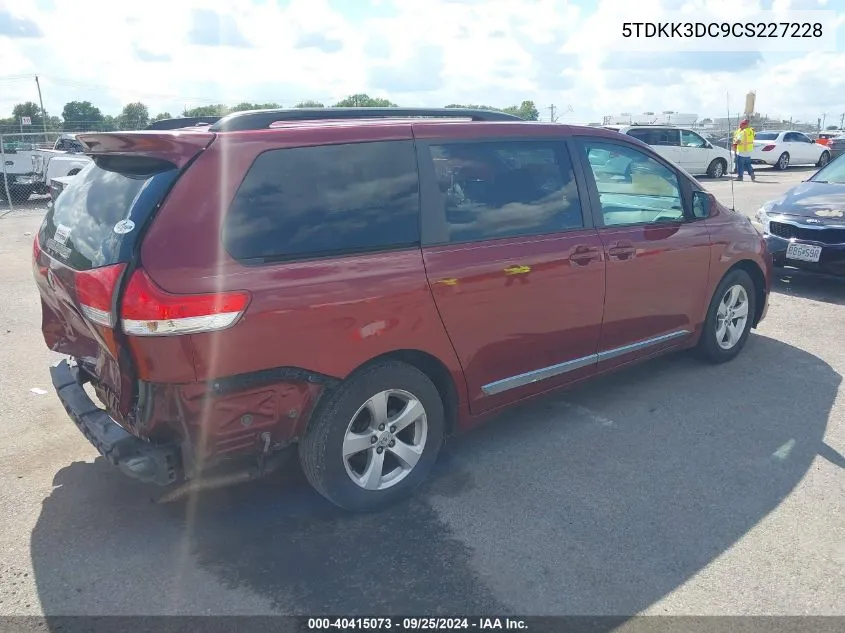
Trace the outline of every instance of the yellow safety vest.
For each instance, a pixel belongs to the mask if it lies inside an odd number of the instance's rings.
[[[736,144],[736,151],[739,153],[753,151],[754,131],[749,127],[738,130],[734,137],[734,141]]]

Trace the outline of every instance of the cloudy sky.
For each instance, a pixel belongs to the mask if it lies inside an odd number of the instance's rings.
[[[31,0],[27,2],[0,0],[0,116],[9,116],[15,102],[38,99],[32,75],[40,75],[46,110],[57,115],[68,100],[89,100],[108,114],[117,114],[125,102],[144,101],[153,114],[206,103],[277,102],[287,106],[309,98],[331,103],[357,91],[387,97],[401,105],[442,105],[453,102],[506,106],[530,98],[542,109],[554,103],[569,122],[599,121],[602,114],[671,110],[708,116],[724,116],[728,91],[734,112],[742,107],[745,91],[756,89],[759,112],[811,121],[825,113],[837,122],[845,109],[845,0],[665,0],[243,0],[224,2],[213,0]],[[836,50],[779,52],[734,51],[658,53],[625,51],[621,39],[622,22],[664,20],[669,11],[692,11],[706,5],[711,14],[740,19],[747,11],[820,9],[839,12],[824,27],[837,33]]]

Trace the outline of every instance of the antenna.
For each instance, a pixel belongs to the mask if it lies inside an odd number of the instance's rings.
[[[736,155],[733,150],[732,135],[732,129],[730,115],[730,105],[729,93],[726,93],[727,120],[728,124],[727,144],[728,144],[729,151],[733,156],[735,167],[736,165]],[[730,177],[731,187],[731,210],[735,212],[734,178]]]

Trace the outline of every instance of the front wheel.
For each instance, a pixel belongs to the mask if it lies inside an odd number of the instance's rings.
[[[299,445],[300,460],[306,477],[316,490],[334,504],[351,511],[372,511],[404,499],[426,478],[435,463],[444,436],[445,420],[443,403],[436,387],[426,375],[412,366],[396,361],[386,361],[365,368],[354,374],[332,393],[316,413]]]
[[[818,167],[823,167],[827,165],[830,161],[830,154],[828,151],[824,151],[821,155],[817,164]]]
[[[712,363],[721,363],[731,360],[737,356],[746,343],[756,312],[756,298],[754,282],[746,271],[737,269],[725,276],[717,288],[712,298],[697,349],[699,356]]]

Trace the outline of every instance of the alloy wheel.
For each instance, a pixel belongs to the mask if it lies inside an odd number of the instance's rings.
[[[343,442],[343,459],[346,472],[355,484],[367,490],[382,490],[392,487],[407,477],[415,467],[423,453],[428,435],[428,423],[425,409],[417,397],[405,390],[386,390],[375,394],[364,403],[353,416],[347,427]]]
[[[739,342],[745,330],[748,318],[749,299],[745,288],[738,283],[728,288],[721,301],[717,312],[716,339],[719,346],[725,350],[730,350]]]
[[[778,164],[780,169],[784,170],[788,167],[789,163],[789,157],[787,154],[783,154],[780,158]]]

